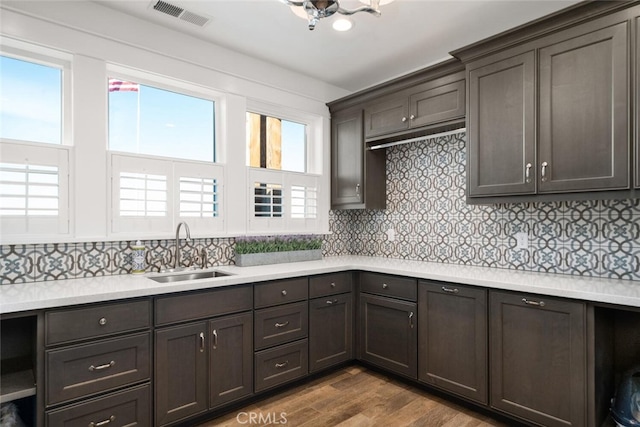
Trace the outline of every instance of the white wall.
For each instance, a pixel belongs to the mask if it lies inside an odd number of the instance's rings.
[[[247,101],[253,100],[280,105],[317,118],[316,136],[321,139],[324,160],[322,165],[325,206],[329,207],[329,114],[325,102],[346,95],[344,90],[276,66],[124,14],[91,2],[81,1],[5,1],[0,7],[0,30],[3,44],[15,39],[70,53],[73,57],[72,90],[73,115],[71,131],[75,154],[72,158],[71,169],[75,177],[71,185],[73,195],[71,213],[75,226],[66,242],[109,239],[108,189],[106,156],[107,138],[107,94],[103,87],[107,77],[107,63],[166,76],[210,89],[221,94],[218,141],[222,146],[222,159],[226,164],[245,165],[245,116]],[[227,168],[227,235],[243,234],[246,230],[244,215],[232,214],[247,211],[246,198],[232,195],[246,195],[246,175],[243,167]],[[167,234],[154,237],[171,237]]]

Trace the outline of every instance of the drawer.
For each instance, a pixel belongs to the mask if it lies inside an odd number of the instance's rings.
[[[311,277],[309,280],[309,297],[313,298],[336,294],[351,292],[352,288],[352,273],[348,272],[341,272],[339,273],[334,273]]]
[[[417,279],[406,278],[389,275],[374,273],[369,273],[365,272],[360,274],[360,291],[412,301],[417,301]]]
[[[188,321],[221,315],[244,311],[252,309],[253,304],[252,300],[253,294],[251,285],[228,287],[202,292],[189,293],[175,296],[170,296],[157,298],[155,302],[155,321],[156,325],[163,325],[178,322]]]
[[[258,310],[255,313],[254,321],[255,325],[254,332],[254,349],[261,349],[307,337],[308,333],[308,306],[306,301],[302,302]]]
[[[144,333],[117,339],[105,340],[94,343],[46,351],[46,405],[51,405],[96,393],[110,390],[122,386],[149,379],[150,375],[150,333]]]
[[[51,345],[78,340],[93,338],[150,327],[151,323],[151,309],[149,300],[96,305],[83,308],[46,312],[46,344]]]
[[[307,375],[308,371],[308,341],[305,339],[300,341],[279,346],[275,348],[261,351],[255,354],[255,391],[258,392],[276,386]]]
[[[255,285],[255,307],[259,308],[294,302],[308,299],[308,277],[299,278],[283,280]]]
[[[46,414],[47,426],[54,427],[62,426],[67,427],[107,426],[114,425],[131,427],[135,426],[144,427],[151,425],[150,406],[150,388],[147,384],[126,391],[92,400],[56,411],[51,411]]]

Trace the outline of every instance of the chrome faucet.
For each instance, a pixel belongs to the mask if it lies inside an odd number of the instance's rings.
[[[189,227],[186,222],[181,222],[177,225],[176,232],[176,237],[175,246],[176,244],[175,256],[173,264],[173,269],[177,269],[180,263],[180,256],[181,252],[180,245],[180,240],[179,235],[181,226],[185,225],[184,226],[186,234],[186,238],[185,241],[188,242],[191,240]]]

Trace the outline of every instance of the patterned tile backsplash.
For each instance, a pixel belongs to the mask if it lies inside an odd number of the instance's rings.
[[[330,212],[330,228],[333,233],[324,240],[324,252],[328,255],[366,255],[545,272],[636,280],[640,280],[640,200],[631,200],[469,205],[465,204],[465,134],[458,134],[387,148],[387,210],[334,211]],[[517,249],[515,236],[518,232],[527,233],[529,240],[527,248]],[[391,228],[395,233],[395,240],[391,242],[386,233]]]
[[[387,148],[387,210],[330,211],[330,233],[323,242],[323,255],[366,255],[578,275],[640,280],[640,200],[633,200],[473,205],[465,204],[465,134],[458,134]],[[133,241],[99,242],[0,246],[0,284],[17,283],[131,273]],[[182,246],[182,265],[200,264],[204,249],[208,266],[234,264],[234,238],[195,239]],[[174,240],[148,240],[143,242],[147,249],[147,271],[158,271],[161,266],[172,263],[175,249]],[[527,248],[517,249],[515,234],[519,232],[527,233],[529,240]],[[394,229],[395,240],[390,241],[387,231]]]

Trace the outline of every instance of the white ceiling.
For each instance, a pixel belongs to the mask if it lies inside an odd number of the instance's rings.
[[[330,27],[336,16],[320,20],[314,31],[308,31],[306,21],[294,15],[288,6],[277,0],[164,0],[190,11],[210,17],[211,21],[203,28],[152,10],[156,0],[99,0],[95,2],[125,13],[190,35],[312,77],[349,91],[354,92],[438,62],[449,57],[448,52],[556,11],[578,2],[577,0],[502,0],[498,1],[470,0],[398,0],[381,8],[382,17],[361,13],[352,16],[355,26],[350,32],[338,33]],[[341,0],[341,5],[349,9],[362,5],[356,0]]]

